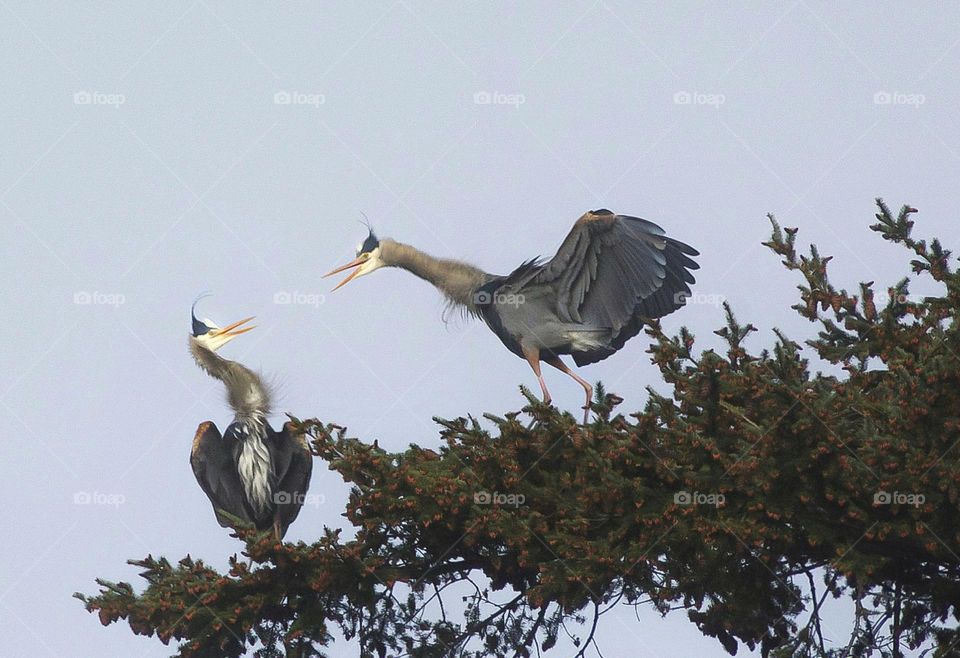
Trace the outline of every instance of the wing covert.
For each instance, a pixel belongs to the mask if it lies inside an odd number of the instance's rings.
[[[682,306],[694,278],[689,271],[699,267],[691,257],[699,254],[691,247],[666,236],[662,228],[644,219],[614,214],[606,209],[585,213],[575,224],[552,259],[539,267],[539,271],[525,283],[551,285],[556,295],[556,310],[561,320],[611,328],[614,336],[633,323],[637,314],[652,318],[660,317]]]
[[[297,517],[303,504],[310,482],[313,464],[313,458],[304,433],[295,432],[293,423],[287,422],[276,436],[276,443],[278,450],[277,468],[278,484],[278,491],[283,493],[283,498],[277,499],[277,511],[281,524],[281,535],[285,534],[288,527]]]
[[[232,527],[231,521],[221,514],[221,510],[251,523],[243,495],[243,489],[232,463],[232,456],[226,447],[219,431],[213,422],[205,421],[199,425],[193,443],[190,458],[191,466],[198,483],[212,504],[219,523],[222,527]]]

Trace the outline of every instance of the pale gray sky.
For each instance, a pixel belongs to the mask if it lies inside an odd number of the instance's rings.
[[[0,636],[12,656],[169,656],[158,640],[134,637],[124,624],[104,629],[69,594],[95,591],[94,576],[140,582],[124,560],[151,553],[177,559],[188,552],[220,566],[239,545],[218,527],[187,463],[190,441],[200,420],[229,421],[219,385],[198,371],[186,352],[190,302],[203,289],[215,292],[201,310],[220,323],[255,314],[260,328],[223,351],[276,377],[283,393],[278,410],[348,425],[352,434],[392,449],[441,443],[429,418],[520,408],[519,383],[537,389],[529,369],[479,323],[443,324],[440,295],[406,272],[379,272],[331,295],[320,274],[352,257],[364,211],[382,234],[501,273],[536,254],[551,255],[579,214],[597,206],[649,218],[702,251],[695,303],[665,321],[670,330],[686,324],[710,347],[722,320],[720,297],[761,329],[750,346],[770,345],[774,325],[801,339],[814,329],[790,310],[797,283],[759,243],[768,236],[767,211],[833,255],[835,283],[892,282],[908,272],[906,254],[870,233],[874,196],[919,207],[918,234],[951,239],[960,158],[958,9],[946,3],[699,3],[636,3],[614,0],[555,3],[285,3],[281,6],[190,0],[159,3],[59,3],[0,0],[0,144],[1,370],[4,455],[0,483],[7,539],[0,551]],[[606,656],[720,656],[723,651],[676,613],[665,620],[623,608],[601,621],[598,643]],[[659,382],[641,335],[615,356],[582,372],[624,396],[626,410],[643,408],[646,385]],[[311,490],[326,501],[304,509],[288,538],[315,539],[324,524],[340,526],[346,488],[319,463]],[[576,411],[582,391],[574,382],[548,372],[556,403]]]

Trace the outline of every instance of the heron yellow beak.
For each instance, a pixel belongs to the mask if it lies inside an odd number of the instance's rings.
[[[211,331],[212,336],[217,337],[221,337],[231,339],[236,336],[250,331],[256,327],[254,326],[247,327],[240,329],[239,327],[253,320],[255,316],[252,316],[233,323],[225,327],[216,329]]]
[[[352,268],[357,268],[333,288],[331,292],[340,288],[358,276],[361,272],[360,266],[369,259],[369,254],[362,254],[359,257],[325,274],[322,278],[326,278],[333,275]]]

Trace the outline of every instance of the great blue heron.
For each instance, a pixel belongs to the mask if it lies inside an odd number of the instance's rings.
[[[223,437],[213,422],[207,421],[199,426],[193,443],[190,460],[197,481],[212,503],[218,521],[222,527],[232,527],[235,521],[223,512],[261,530],[272,529],[277,540],[281,540],[290,524],[295,520],[304,501],[312,470],[312,458],[304,436],[293,432],[289,423],[278,433],[267,422],[271,401],[270,391],[258,375],[239,363],[222,358],[215,352],[230,341],[255,327],[240,328],[254,318],[247,318],[221,328],[209,320],[197,320],[194,303],[191,310],[192,333],[189,339],[190,352],[201,369],[225,384],[228,402],[235,414]]]
[[[690,271],[699,267],[691,257],[699,255],[694,248],[666,236],[662,228],[649,221],[600,209],[580,216],[552,260],[529,259],[507,276],[494,275],[459,261],[435,258],[405,244],[386,238],[378,239],[372,229],[357,249],[357,258],[324,276],[354,269],[333,291],[352,280],[386,266],[400,267],[435,285],[451,303],[482,319],[511,352],[527,360],[537,377],[546,403],[552,399],[541,373],[541,360],[570,376],[582,386],[586,394],[584,422],[588,420],[593,387],[563,363],[559,355],[570,354],[579,367],[602,360],[621,349],[627,340],[639,333],[646,319],[661,318],[683,305],[695,280]]]

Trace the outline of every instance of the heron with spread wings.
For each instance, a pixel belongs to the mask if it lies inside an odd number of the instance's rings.
[[[699,267],[692,257],[700,254],[688,245],[667,236],[662,228],[649,221],[600,209],[582,215],[551,260],[529,259],[508,275],[494,275],[460,261],[435,258],[405,244],[386,238],[378,239],[372,229],[357,249],[356,259],[324,275],[353,270],[334,290],[354,279],[384,267],[400,267],[431,283],[445,295],[449,302],[482,319],[510,351],[527,361],[537,377],[546,403],[552,400],[540,370],[542,361],[574,378],[586,392],[584,423],[588,420],[593,387],[561,361],[561,355],[570,355],[578,366],[594,363],[614,354],[642,329],[645,321],[665,316],[683,305],[695,280],[690,271]]]
[[[190,462],[197,480],[213,506],[218,521],[222,527],[232,527],[237,519],[262,531],[271,529],[279,542],[299,513],[308,489],[312,468],[312,457],[304,436],[295,432],[290,422],[279,432],[274,431],[267,419],[271,409],[271,392],[259,375],[239,363],[222,358],[216,352],[236,337],[255,328],[246,325],[252,317],[221,328],[211,321],[196,319],[195,301],[191,310],[192,332],[189,338],[190,352],[199,367],[225,385],[228,403],[234,412],[233,420],[222,437],[214,422],[206,421],[199,426],[192,446]]]

